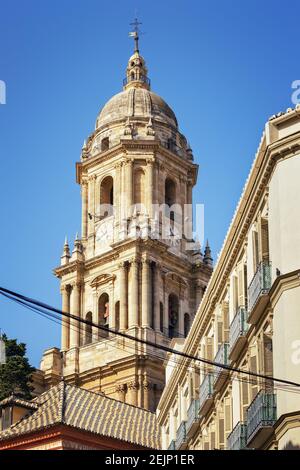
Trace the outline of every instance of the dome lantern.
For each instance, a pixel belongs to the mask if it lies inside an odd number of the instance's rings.
[[[126,77],[123,81],[124,90],[127,90],[129,88],[144,88],[150,91],[150,80],[147,75],[147,69],[144,58],[139,54],[139,43],[138,45],[139,37],[139,25],[141,24],[136,18],[132,24],[133,26],[133,31],[129,33],[129,36],[134,38],[135,46],[134,50],[134,54],[129,59],[127,68],[126,73]]]

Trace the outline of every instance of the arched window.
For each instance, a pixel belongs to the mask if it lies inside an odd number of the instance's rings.
[[[163,323],[164,309],[163,304],[164,303],[160,302],[160,331],[163,332],[164,332],[164,321]]]
[[[141,205],[145,203],[145,193],[144,195],[145,187],[145,174],[143,170],[142,169],[138,169],[134,174],[134,204],[139,205],[140,207],[137,208],[138,211],[142,211],[141,210]]]
[[[117,301],[115,304],[115,330],[118,331],[119,331],[120,325],[120,301]]]
[[[85,333],[84,344],[88,344],[92,343],[92,326],[87,324],[85,324]],[[85,319],[90,322],[92,322],[92,312],[88,312],[86,315]]]
[[[107,293],[103,293],[100,297],[99,299],[98,310],[98,324],[107,328],[109,327],[109,297]],[[99,329],[99,339],[103,338],[103,337],[107,336],[107,334],[103,329]]]
[[[106,137],[102,139],[101,144],[101,151],[105,151],[109,149],[109,137]]]
[[[168,301],[169,323],[169,336],[170,338],[177,337],[179,336],[178,332],[179,316],[179,302],[178,297],[174,294],[170,294],[169,297]]]
[[[184,316],[184,336],[186,337],[188,334],[190,327],[190,317],[188,313],[185,313]]]
[[[175,182],[171,179],[170,178],[166,178],[165,183],[165,204],[169,206],[170,207],[174,204],[176,203],[176,186]]]
[[[100,217],[103,218],[109,216],[113,214],[113,207],[114,197],[113,190],[114,192],[113,183],[113,179],[111,176],[107,176],[102,180],[100,188]]]

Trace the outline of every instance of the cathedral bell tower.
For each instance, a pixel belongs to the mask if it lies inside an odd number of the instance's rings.
[[[82,235],[76,238],[71,252],[67,240],[64,245],[60,266],[55,269],[56,276],[60,279],[63,310],[106,327],[107,331],[89,327],[74,320],[62,322],[61,357],[60,372],[66,381],[147,409],[155,410],[165,382],[163,363],[165,352],[125,339],[107,330],[120,331],[167,346],[174,337],[181,338],[186,336],[210,276],[212,268],[210,257],[204,257],[192,238],[192,189],[196,182],[198,166],[193,162],[193,155],[185,137],[180,132],[175,114],[162,98],[150,90],[150,82],[145,62],[138,49],[138,31],[134,30],[135,50],[128,62],[122,91],[111,98],[99,113],[94,131],[83,145],[80,161],[76,165],[77,183],[81,186],[82,208]],[[49,372],[44,360],[44,371],[50,386],[59,376]]]

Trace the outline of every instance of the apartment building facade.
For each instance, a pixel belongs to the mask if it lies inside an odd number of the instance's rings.
[[[266,125],[259,147],[210,281],[187,338],[183,341],[173,340],[173,347],[209,362],[185,360],[173,355],[169,356],[166,363],[166,386],[158,405],[157,414],[162,434],[162,447],[169,450],[192,449],[205,450],[222,449],[226,450],[251,449],[300,449],[300,388],[270,379],[275,378],[293,382],[300,382],[300,192],[300,106],[270,118]],[[226,369],[210,364],[210,361],[227,366],[231,369]]]

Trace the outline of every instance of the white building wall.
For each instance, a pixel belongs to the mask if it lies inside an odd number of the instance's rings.
[[[298,155],[287,159],[278,163],[272,176],[269,188],[269,237],[270,257],[272,264],[272,280],[276,275],[276,267],[283,274],[290,272],[300,267],[300,155]]]

